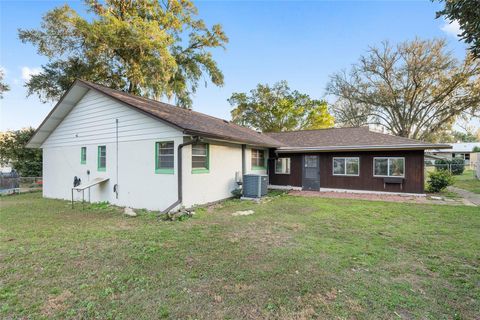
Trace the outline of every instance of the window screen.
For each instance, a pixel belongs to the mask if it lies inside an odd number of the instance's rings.
[[[208,144],[202,143],[197,143],[199,144],[194,144],[192,147],[192,169],[209,169],[209,158],[208,160],[209,155]]]

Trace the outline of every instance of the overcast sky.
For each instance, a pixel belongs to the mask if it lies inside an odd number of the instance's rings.
[[[449,47],[459,59],[464,58],[466,46],[457,39],[458,26],[435,18],[435,12],[440,8],[438,4],[426,1],[336,1],[287,2],[261,1],[254,2],[238,1],[196,1],[200,16],[210,25],[217,23],[222,24],[230,40],[226,50],[215,50],[214,55],[225,75],[225,85],[219,88],[209,84],[206,88],[202,86],[194,98],[194,110],[229,120],[231,107],[226,99],[234,92],[250,91],[258,83],[273,83],[280,80],[287,80],[292,88],[307,93],[315,98],[323,98],[328,78],[332,73],[350,67],[369,46],[378,44],[384,39],[394,43],[419,37],[424,38],[442,37],[448,40]],[[24,83],[46,63],[45,59],[37,55],[34,47],[20,43],[17,34],[17,28],[37,28],[45,12],[66,2],[79,12],[84,15],[83,1],[10,1],[0,0],[0,66],[6,71],[6,81],[11,88],[0,102],[0,130],[13,129],[29,126],[37,127],[54,105],[42,104],[33,96],[27,98]]]

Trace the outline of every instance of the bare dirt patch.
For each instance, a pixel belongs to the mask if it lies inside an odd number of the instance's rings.
[[[386,194],[354,193],[350,192],[312,191],[303,191],[293,190],[288,193],[291,195],[297,196],[316,197],[324,198],[347,199],[378,201],[396,202],[403,203],[425,204],[456,205],[470,205],[470,203],[467,203],[462,199],[455,200],[449,199],[449,201],[443,200],[433,200],[423,196],[398,195],[392,194],[393,195]]]
[[[42,314],[48,317],[51,317],[60,311],[64,311],[68,307],[67,300],[68,300],[74,295],[68,290],[64,290],[60,295],[54,296],[50,295],[48,299],[45,303],[42,308]]]
[[[281,246],[288,242],[291,236],[287,230],[283,230],[275,225],[261,225],[257,223],[251,223],[246,225],[242,228],[238,228],[231,232],[227,234],[227,240],[233,243],[247,241],[253,243],[258,248],[260,244],[264,247]]]

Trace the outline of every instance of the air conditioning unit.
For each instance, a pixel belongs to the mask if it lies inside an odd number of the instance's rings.
[[[259,198],[267,194],[268,180],[268,175],[258,174],[245,174],[243,177],[243,196],[247,198]]]

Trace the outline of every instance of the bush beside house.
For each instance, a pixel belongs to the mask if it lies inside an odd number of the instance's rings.
[[[453,184],[454,182],[454,178],[451,173],[447,170],[442,169],[437,171],[431,172],[428,175],[427,186],[426,188],[427,192],[439,192],[443,190],[448,186]]]

